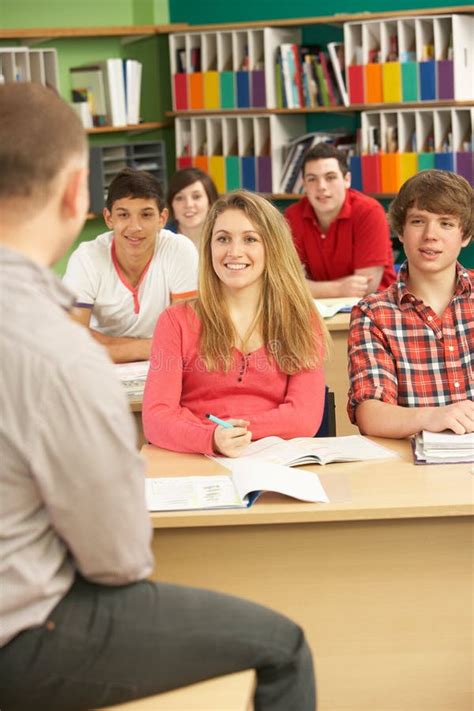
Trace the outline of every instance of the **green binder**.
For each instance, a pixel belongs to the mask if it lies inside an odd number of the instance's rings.
[[[405,102],[415,102],[419,100],[418,87],[418,63],[413,61],[401,63],[402,81],[402,100]]]
[[[435,168],[435,154],[432,152],[428,153],[418,153],[418,169],[419,171],[431,169]]]
[[[237,189],[241,187],[240,165],[240,161],[238,156],[233,155],[225,157],[226,179],[226,190],[229,191]]]
[[[224,71],[220,73],[220,85],[221,107],[222,109],[235,108],[235,76],[233,71]]]

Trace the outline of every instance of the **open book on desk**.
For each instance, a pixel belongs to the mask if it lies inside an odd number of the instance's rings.
[[[358,303],[360,297],[336,297],[338,298],[315,299],[313,300],[315,305],[318,310],[321,317],[324,318],[331,318],[338,313],[350,313],[354,305]]]
[[[398,457],[396,453],[360,435],[350,435],[340,437],[312,438],[306,437],[284,440],[278,437],[267,437],[253,442],[246,448],[238,459],[216,456],[210,458],[233,471],[236,463],[244,461],[256,461],[290,467],[338,462],[360,461]]]
[[[436,464],[459,463],[467,463],[474,462],[474,434],[470,433],[462,435],[456,434],[451,431],[447,431],[436,433],[428,431],[423,431],[415,436],[411,441],[414,454],[414,460],[416,464]]]
[[[145,491],[148,511],[157,511],[190,510],[234,508],[249,508],[262,492],[269,491],[280,493],[307,502],[330,502],[317,475],[312,472],[291,470],[287,467],[257,462],[235,460],[232,473],[223,475],[146,478],[145,483]]]

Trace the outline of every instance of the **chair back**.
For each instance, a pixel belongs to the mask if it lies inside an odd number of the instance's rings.
[[[325,390],[324,410],[321,424],[317,432],[314,436],[317,437],[321,437],[336,436],[335,398],[334,394],[326,385]]]

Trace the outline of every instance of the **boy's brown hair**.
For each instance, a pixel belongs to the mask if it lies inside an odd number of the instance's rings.
[[[467,181],[461,176],[448,171],[432,169],[423,171],[408,179],[402,186],[397,196],[391,204],[389,209],[388,216],[391,228],[397,235],[403,235],[408,210],[413,207],[440,215],[450,215],[458,218],[463,237],[471,239],[474,231],[474,190]]]
[[[342,174],[344,177],[349,171],[347,161],[345,154],[334,146],[325,142],[321,142],[309,149],[304,155],[302,167],[302,174],[305,175],[305,168],[308,162],[324,159],[335,158],[337,161]]]
[[[155,200],[160,214],[166,206],[162,186],[156,177],[149,172],[128,167],[123,169],[115,176],[110,184],[106,200],[106,207],[111,213],[114,202],[124,198],[130,198],[134,199],[138,198]]]

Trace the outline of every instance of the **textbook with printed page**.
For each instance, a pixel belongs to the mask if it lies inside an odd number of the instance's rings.
[[[470,463],[474,461],[474,434],[470,433],[462,435],[456,434],[451,431],[447,431],[436,433],[428,431],[423,431],[416,435],[412,442],[415,464],[422,464]]]
[[[305,437],[286,440],[276,437],[268,437],[252,442],[237,460],[221,456],[211,456],[212,459],[227,468],[234,470],[235,462],[248,461],[256,461],[291,467],[305,465],[322,464],[391,458],[398,457],[397,453],[378,444],[360,435],[350,435],[337,437]]]
[[[312,472],[291,470],[290,468],[258,461],[234,460],[232,474],[201,476],[184,476],[149,478],[145,479],[145,492],[148,511],[198,510],[204,509],[249,508],[262,492],[268,491],[275,492],[307,502],[329,503],[328,498],[317,475]]]
[[[335,298],[313,299],[314,303],[319,313],[322,318],[331,318],[338,313],[350,313],[354,305],[358,303],[360,297],[348,297],[344,298],[340,297]]]

